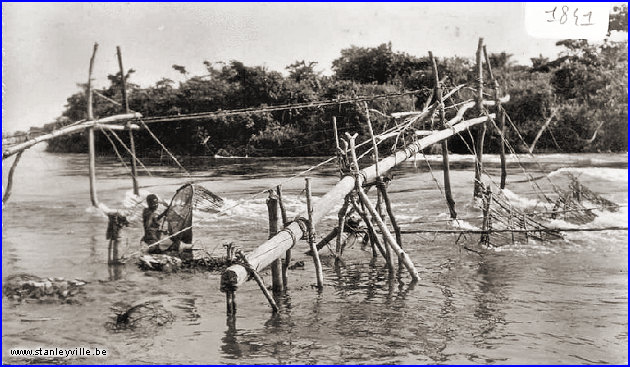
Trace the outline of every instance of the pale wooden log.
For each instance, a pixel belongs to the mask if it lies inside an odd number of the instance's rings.
[[[115,131],[137,130],[141,130],[139,126],[135,124],[122,125],[104,124],[96,124],[95,123],[94,128],[100,128]]]
[[[130,128],[129,130],[129,136],[131,156],[131,173],[133,189],[134,194],[137,195],[139,194],[139,189],[137,179],[136,154],[133,132]],[[126,88],[126,75],[123,67],[121,51],[120,46],[117,46],[117,55],[121,77],[121,89],[124,109],[124,113],[130,113]]]
[[[441,141],[443,168],[443,175],[445,195],[451,218],[455,219],[457,216],[455,209],[455,203],[452,194],[450,180],[450,167],[448,153],[448,148],[447,139]],[[440,84],[438,70],[436,61],[431,51],[429,51],[429,56],[431,60],[434,77],[435,87],[435,94],[439,103],[441,128],[446,128],[446,123],[445,112],[442,89]]]
[[[432,134],[440,130],[416,130],[414,134],[417,136],[427,136]]]
[[[278,230],[278,201],[277,197],[274,193],[273,190],[269,190],[269,196],[266,203],[267,203],[269,224],[269,234],[268,238],[271,238],[277,234]],[[279,258],[272,262],[271,266],[272,280],[272,288],[273,292],[278,292],[282,291],[283,287],[282,276],[282,268],[281,259]]]
[[[8,200],[11,194],[13,183],[13,178],[15,170],[19,161],[20,161],[23,151],[19,153],[18,154],[13,162],[9,171],[8,176],[7,186],[4,193],[2,200],[2,203],[5,204]]]
[[[252,251],[246,257],[250,265],[257,270],[264,269],[275,259],[284,254],[286,250],[292,247],[294,238],[300,238],[305,234],[298,222],[294,221],[272,238],[268,240]],[[487,117],[483,116],[462,122],[450,128],[444,129],[410,144],[389,157],[382,159],[379,163],[379,172],[385,173],[410,158],[423,149],[444,139],[486,121]],[[355,188],[355,177],[347,176],[342,179],[318,201],[317,205],[313,205],[312,222],[316,224]],[[227,286],[235,287],[244,283],[247,279],[247,271],[242,265],[234,264],[224,271],[220,281]],[[375,168],[373,165],[362,170],[358,177],[361,184],[374,182],[376,178]],[[495,117],[494,113],[490,115],[491,119]]]
[[[92,121],[88,121],[78,124],[58,129],[48,134],[42,135],[20,144],[8,148],[3,150],[3,160],[19,152],[29,148],[39,143],[47,141],[56,137],[77,133],[100,124],[106,125],[106,127],[111,127],[108,124],[118,121],[125,121],[142,117],[141,113],[132,113],[126,114],[112,116]]]
[[[462,104],[457,113],[455,117],[448,121],[446,124],[448,127],[452,127],[462,120],[466,111],[471,108],[476,106],[476,102],[472,101],[467,103]],[[400,133],[399,131],[395,131],[390,133],[384,134],[377,136],[378,140],[382,141],[392,137],[398,136]],[[415,134],[425,136],[440,130],[420,130]],[[488,101],[484,100],[483,103],[484,106],[495,106],[497,102],[493,101]],[[509,95],[506,95],[500,99],[501,103],[507,103],[511,100]],[[446,99],[445,95],[442,99]]]
[[[315,245],[314,240],[314,232],[313,209],[311,187],[311,183],[310,178],[305,178],[306,188],[307,203],[308,223],[307,222],[308,229],[308,240],[312,254],[316,271],[317,285],[319,289],[323,288],[323,275],[321,263],[318,252]]]

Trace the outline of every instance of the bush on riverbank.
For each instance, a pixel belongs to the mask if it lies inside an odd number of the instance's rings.
[[[299,61],[287,67],[288,76],[259,66],[247,66],[238,61],[216,64],[205,61],[206,75],[192,76],[177,85],[171,79],[161,79],[154,86],[143,88],[131,83],[133,70],[126,74],[130,108],[147,116],[164,116],[299,103],[401,92],[405,90],[421,90],[418,95],[370,101],[369,107],[386,115],[393,112],[417,110],[422,107],[433,86],[430,59],[393,51],[391,43],[369,48],[351,47],[343,50],[332,66],[333,76],[322,76],[316,69],[316,63]],[[490,55],[490,60],[503,92],[510,94],[512,100],[504,106],[524,140],[511,128],[507,135],[510,143],[520,151],[527,149],[546,122],[551,119],[537,143],[537,150],[566,152],[627,151],[627,42],[614,42],[607,40],[599,44],[592,44],[584,40],[566,40],[557,43],[564,50],[555,61],[540,57],[532,58],[532,66],[513,65],[505,52]],[[361,103],[240,115],[208,117],[183,121],[158,122],[149,126],[169,150],[178,155],[291,156],[329,155],[335,153],[331,117],[336,116],[340,132],[359,132],[359,141],[368,138],[365,109]],[[438,59],[438,67],[441,77],[447,76],[446,85],[451,87],[463,83],[475,86],[474,60],[456,57]],[[86,118],[86,93],[82,91],[69,97],[66,109],[56,122],[47,127],[55,128]],[[49,143],[48,150],[55,152],[82,152],[87,150],[86,133],[56,138]],[[161,148],[145,130],[135,134],[139,156],[161,155]],[[121,100],[121,74],[109,75],[110,85],[97,93],[117,101]],[[95,95],[95,116],[103,117],[119,113],[121,108]],[[627,32],[627,7],[623,6],[611,19],[611,29]],[[370,117],[377,132],[393,124],[391,120],[375,112]],[[101,134],[97,134],[97,150],[103,154],[113,154],[110,142]],[[497,151],[499,138],[491,127],[486,142],[488,151]],[[451,150],[460,153],[468,153],[466,145],[461,139],[452,139]],[[454,103],[472,97],[470,89],[454,95]],[[184,66],[173,65],[174,69],[188,76]],[[128,137],[121,133],[121,138],[127,143]]]

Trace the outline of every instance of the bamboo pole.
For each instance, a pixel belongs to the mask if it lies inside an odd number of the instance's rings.
[[[483,168],[482,162],[483,156],[483,148],[486,129],[486,125],[485,123],[478,129],[475,144],[476,150],[474,189],[473,193],[474,197],[480,197],[481,193],[481,176]],[[479,38],[476,56],[476,67],[478,80],[476,102],[477,111],[479,115],[483,115],[483,68],[481,54],[482,56],[483,38]]]
[[[311,181],[310,177],[305,179],[306,187],[308,221],[307,225],[308,227],[308,241],[311,249],[315,267],[317,280],[317,286],[319,289],[323,288],[323,275],[321,263],[317,249],[314,242],[314,233],[313,210],[312,200],[311,185]]]
[[[90,198],[93,206],[98,208],[98,202],[96,190],[95,158],[95,146],[94,127],[88,129],[89,169]],[[94,43],[93,53],[89,65],[89,73],[87,87],[87,118],[90,122],[94,120],[93,107],[93,98],[91,84],[94,61],[98,47],[98,43]]]
[[[450,168],[448,152],[448,146],[447,139],[441,141],[443,168],[443,172],[445,195],[451,218],[455,219],[457,216],[455,209],[455,203],[452,195],[450,179]],[[436,61],[431,51],[429,51],[429,56],[431,60],[434,77],[435,87],[435,95],[439,104],[441,127],[442,129],[446,127],[446,123],[444,103],[442,96],[443,94],[439,78],[438,70]]]
[[[499,84],[493,73],[486,46],[484,44],[483,51],[488,74],[490,80],[493,84],[496,113],[499,117],[500,139],[500,161],[501,169],[500,188],[503,189],[505,188],[507,174],[506,169],[505,144],[505,113],[501,105],[501,101],[499,97],[500,93],[500,89]]]
[[[268,210],[269,222],[269,238],[271,238],[277,234],[278,230],[278,200],[273,190],[269,190],[269,196],[266,202]],[[283,269],[282,268],[281,259],[279,258],[272,262],[271,266],[272,280],[272,288],[273,292],[278,292],[282,291],[283,287],[282,274]]]
[[[252,251],[246,257],[250,265],[256,270],[265,269],[272,261],[280,256],[293,245],[293,239],[302,237],[305,233],[298,221],[294,221],[272,238],[268,240]],[[409,144],[407,146],[379,162],[379,171],[385,173],[410,158],[423,149],[444,139],[486,121],[488,117],[484,116],[461,122],[449,128],[441,130],[431,135]],[[347,176],[342,179],[318,201],[317,205],[313,205],[312,223],[317,223],[355,188],[355,177]],[[227,287],[233,287],[243,284],[247,279],[247,271],[242,265],[236,264],[229,267],[222,273],[221,282]],[[374,182],[376,177],[374,164],[362,170],[358,177],[361,184]],[[495,114],[490,114],[490,118],[494,118]]]
[[[7,186],[4,193],[2,200],[2,203],[4,204],[9,201],[8,200],[11,194],[13,183],[13,178],[15,170],[19,161],[20,161],[23,151],[21,151],[16,157],[12,164],[8,174],[8,179]]]
[[[282,223],[283,228],[287,226],[288,224],[286,209],[283,202],[282,195],[282,185],[277,185],[276,190],[281,215]],[[292,252],[290,247],[285,253],[285,260],[282,266],[282,279],[284,288],[286,288],[288,281],[288,267],[290,264]]]
[[[134,194],[137,195],[139,194],[139,190],[138,186],[137,177],[136,156],[135,143],[132,129],[129,128],[129,137],[131,156],[131,174]],[[117,46],[117,55],[121,76],[121,82],[122,96],[124,109],[124,113],[129,113],[129,107],[127,94],[126,87],[126,77],[125,72],[123,67],[121,51],[120,46]],[[131,124],[131,122],[128,122],[128,128]]]
[[[35,145],[52,139],[56,137],[77,133],[92,127],[96,127],[100,124],[108,124],[119,121],[125,121],[142,117],[141,113],[129,113],[131,114],[116,115],[92,121],[88,121],[58,129],[48,134],[41,135],[26,142],[18,144],[3,150],[3,160],[11,156],[27,149]],[[113,125],[107,125],[108,128]]]

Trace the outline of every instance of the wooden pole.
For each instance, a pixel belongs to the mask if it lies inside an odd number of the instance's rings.
[[[15,170],[19,161],[20,160],[23,153],[23,151],[21,151],[16,157],[14,161],[13,162],[8,174],[8,179],[7,186],[4,193],[2,200],[2,203],[5,204],[8,200],[11,194],[13,182],[13,178]]]
[[[287,226],[288,222],[286,210],[283,202],[282,195],[282,185],[277,185],[276,189],[281,216],[282,220],[282,226],[283,228]],[[290,264],[292,252],[291,247],[285,251],[285,260],[282,266],[282,275],[283,285],[286,290],[288,282],[288,277],[287,273],[288,271],[288,267]]]
[[[335,255],[337,259],[340,259],[342,255],[343,235],[345,226],[346,216],[348,212],[349,202],[348,195],[344,199],[344,203],[338,213],[338,229],[336,240]]]
[[[91,55],[89,66],[89,73],[88,78],[86,95],[87,99],[87,118],[90,122],[94,120],[93,107],[93,96],[91,84],[92,78],[93,69],[95,58],[96,53],[98,49],[98,43],[94,43],[92,57]]]
[[[488,188],[482,191],[483,199],[483,205],[482,209],[483,213],[482,230],[483,232],[481,236],[480,242],[484,243],[487,247],[489,244],[489,232],[491,229],[491,219],[490,206],[492,198],[492,195],[490,187],[486,187]]]
[[[323,287],[323,275],[321,263],[318,252],[316,246],[314,242],[314,233],[313,210],[311,188],[311,183],[310,178],[305,178],[306,186],[307,205],[308,219],[308,240],[312,254],[315,266],[317,281],[317,287],[321,290]]]
[[[455,219],[457,216],[455,209],[455,203],[452,195],[450,179],[450,168],[447,139],[441,141],[443,168],[443,172],[445,195],[451,218]],[[440,112],[440,128],[446,128],[445,108],[442,97],[443,94],[439,77],[437,65],[436,61],[431,51],[429,51],[429,56],[431,60],[433,70],[435,86],[435,95],[439,104]]]
[[[486,125],[485,123],[478,129],[475,144],[476,149],[475,172],[474,188],[473,197],[481,197],[481,176],[483,168],[482,162],[483,156],[483,148],[486,129]],[[482,58],[483,38],[479,38],[476,59],[477,78],[478,86],[476,100],[477,104],[476,106],[479,115],[483,115],[483,71]]]
[[[379,154],[378,150],[378,146],[376,142],[375,136],[371,122],[369,110],[367,103],[368,102],[364,102],[364,104],[366,115],[368,128],[372,143],[373,151],[374,163],[377,177],[377,181],[381,176],[378,167]],[[377,191],[377,202],[376,207],[379,214],[382,218],[384,217],[383,212],[382,205],[383,199],[380,191]],[[358,173],[358,166],[357,171]]]
[[[137,177],[136,156],[135,143],[132,129],[129,129],[129,135],[131,158],[131,172],[133,188],[134,195],[139,195],[139,190],[138,186]],[[117,46],[117,55],[121,76],[121,82],[122,96],[124,109],[124,113],[129,113],[129,109],[127,93],[126,88],[126,75],[123,67],[121,51],[120,46]],[[131,125],[131,122],[128,122],[128,125]]]
[[[354,168],[355,178],[355,190],[359,195],[359,199],[366,208],[372,203],[366,202],[368,196],[364,193],[360,184],[358,159],[357,159],[355,142],[356,134],[353,137],[347,134],[349,139],[350,151]],[[392,247],[391,245],[383,233],[385,252],[385,257],[388,267],[391,273],[395,268],[394,259],[392,253]],[[373,211],[368,209],[368,210],[374,222],[380,227],[379,222],[383,223],[380,214],[376,209]],[[381,177],[377,175],[377,180]],[[375,172],[377,172],[375,166]]]
[[[501,105],[497,110],[497,114],[499,117],[499,122],[501,133],[500,158],[501,165],[501,169],[500,188],[504,189],[506,185],[506,181],[507,173],[506,167],[505,144],[505,139],[506,139],[505,135],[506,131],[505,118],[505,112]]]
[[[283,255],[286,250],[292,247],[294,238],[300,238],[306,233],[298,222],[294,220],[274,237],[266,241],[247,255],[246,258],[251,266],[256,270],[260,270],[270,265],[273,260]],[[379,162],[379,172],[385,173],[407,160],[423,149],[442,140],[486,121],[488,117],[484,116],[460,122],[449,128],[440,131],[411,143]],[[318,223],[340,202],[355,188],[356,182],[355,178],[351,176],[345,176],[314,205],[312,216],[313,223]],[[234,264],[224,271],[221,278],[221,289],[229,289],[244,283],[248,277],[247,269],[239,264]],[[376,178],[374,165],[362,170],[358,177],[361,184],[374,182]],[[490,114],[491,118],[495,118],[494,114]]]
[[[408,271],[413,281],[415,281],[419,279],[418,273],[413,263],[409,257],[404,251],[404,250],[397,245],[395,240],[382,220],[369,200],[369,199],[362,189],[359,190],[359,195],[364,202],[365,202],[369,212],[370,212],[375,219],[378,226],[387,242],[398,255],[399,259]]]
[[[269,196],[267,200],[267,204],[269,220],[269,238],[271,238],[277,234],[278,230],[278,199],[273,190],[269,190]],[[272,292],[281,292],[283,288],[282,273],[283,271],[280,257],[272,262],[271,266],[272,280]]]
[[[254,279],[263,293],[269,304],[272,308],[273,312],[276,313],[280,310],[279,309],[273,298],[267,289],[264,283],[264,282],[260,276],[257,271],[252,271],[251,274]]]
[[[374,258],[378,255],[376,251],[377,249],[383,257],[383,258],[387,260],[387,254],[382,243],[380,241],[368,216],[363,209],[359,207],[359,204],[354,197],[351,197],[351,201],[355,210],[360,216],[367,227],[369,239],[372,246],[372,254]]]
[[[88,128],[89,168],[90,198],[93,206],[98,208],[98,202],[96,190],[95,158],[94,128]],[[95,56],[98,48],[98,43],[94,43],[93,53],[89,65],[89,73],[87,87],[87,117],[89,121],[94,121],[93,106],[93,97],[91,85],[92,75]]]
[[[503,189],[505,188],[507,174],[506,169],[505,146],[505,113],[501,105],[499,83],[493,74],[491,65],[485,44],[483,50],[485,60],[488,74],[490,80],[493,84],[496,113],[499,119],[500,137],[500,161],[501,169],[500,188]],[[535,140],[532,145],[532,149],[535,144]]]
[[[402,249],[402,238],[400,228],[397,223],[397,221],[394,215],[389,197],[384,183],[380,177],[377,181],[377,187],[381,193],[382,196],[385,203],[386,209],[391,223],[395,233],[397,243]]]
[[[333,127],[334,132],[335,144],[336,152],[339,152],[341,148],[340,147],[339,138],[338,134],[337,121],[336,116],[334,116],[332,117]]]
[[[331,231],[317,242],[316,247],[317,250],[320,251],[331,241],[336,238],[339,232],[338,227],[334,227]],[[305,254],[309,256],[312,256],[312,251],[309,249]],[[342,241],[345,241],[347,238],[347,234],[343,233]]]
[[[524,231],[526,240],[526,244],[527,243],[529,242],[529,238],[528,233],[529,232],[527,228],[527,222],[525,214],[523,212],[521,222],[522,223],[522,227]]]

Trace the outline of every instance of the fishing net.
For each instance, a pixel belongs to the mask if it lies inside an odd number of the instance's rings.
[[[561,219],[567,222],[580,225],[586,224],[593,221],[598,216],[593,210],[605,210],[615,212],[619,210],[619,205],[609,200],[594,192],[582,184],[574,175],[569,173],[569,177],[571,181],[567,190],[561,191],[549,216],[553,219]]]
[[[201,185],[193,184],[186,184],[178,189],[172,199],[166,214],[166,221],[169,233],[173,241],[180,241],[188,244],[192,243],[193,235],[192,228],[193,210],[197,210],[205,212],[217,212],[223,204],[223,200],[219,197]]]
[[[541,241],[559,240],[563,238],[561,234],[538,219],[535,214],[526,212],[512,205],[507,197],[501,191],[497,193],[491,193],[488,191],[483,191],[483,204],[484,220],[483,227],[490,232],[481,236],[481,242],[494,247],[499,247],[506,244],[513,244],[516,242],[525,243],[530,239]]]

